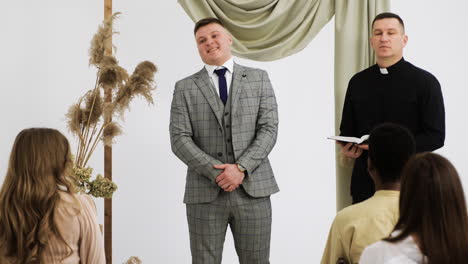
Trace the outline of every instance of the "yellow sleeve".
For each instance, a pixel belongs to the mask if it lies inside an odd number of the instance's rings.
[[[345,248],[343,245],[342,237],[340,232],[339,227],[336,223],[336,217],[330,230],[326,246],[322,257],[321,264],[335,264],[340,257],[342,257],[348,260],[348,255]]]

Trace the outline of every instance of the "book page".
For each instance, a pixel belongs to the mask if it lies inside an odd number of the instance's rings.
[[[329,139],[344,142],[348,142],[356,144],[360,144],[364,142],[368,139],[369,135],[364,135],[360,138],[354,137],[336,136],[331,136],[327,138]]]

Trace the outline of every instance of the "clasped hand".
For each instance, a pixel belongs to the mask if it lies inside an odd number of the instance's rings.
[[[222,164],[220,165],[214,165],[214,168],[224,170],[221,174],[216,177],[216,183],[225,191],[230,192],[238,188],[242,183],[245,176],[245,174],[238,169],[237,164]]]

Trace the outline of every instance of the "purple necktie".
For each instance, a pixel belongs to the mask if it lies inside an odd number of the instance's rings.
[[[227,82],[225,77],[225,73],[227,70],[228,69],[223,67],[214,71],[218,76],[219,92],[220,97],[224,105],[226,104],[228,96],[227,89]]]

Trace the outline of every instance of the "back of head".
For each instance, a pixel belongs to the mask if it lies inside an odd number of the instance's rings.
[[[377,171],[381,181],[383,184],[388,183],[399,182],[403,168],[408,160],[415,152],[415,141],[410,131],[404,127],[394,124],[388,123],[384,123],[371,131],[369,138],[369,147],[368,158],[373,168]]]
[[[46,128],[30,128],[22,131],[17,135],[11,152],[8,169],[0,193],[0,253],[16,260],[15,263],[28,263],[32,261],[40,261],[41,253],[51,234],[55,234],[61,237],[53,220],[55,206],[59,199],[59,188],[65,187],[68,192],[74,192],[74,188],[68,178],[71,167],[71,156],[68,140],[57,130]]]
[[[428,257],[429,263],[446,263],[457,264],[466,263],[468,259],[468,218],[465,198],[462,186],[457,172],[453,165],[445,158],[435,153],[421,153],[410,159],[404,170],[401,184],[400,207],[400,218],[395,228],[403,231],[400,235],[388,241],[396,241],[400,240],[411,234],[416,235],[420,242],[419,246],[424,254]]]

